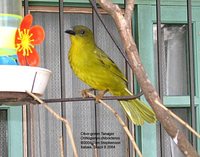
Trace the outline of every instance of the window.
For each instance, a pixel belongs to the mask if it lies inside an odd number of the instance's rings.
[[[188,67],[189,63],[188,59],[187,42],[187,25],[185,24],[162,24],[162,29],[161,40],[162,48],[163,48],[161,52],[162,63],[161,67],[162,75],[162,81],[163,87],[161,88],[162,90],[163,95],[168,96],[184,96],[189,95],[189,75],[188,71],[189,71]],[[157,31],[156,24],[153,25],[154,41],[154,52],[156,57],[157,51]]]
[[[161,60],[162,81],[162,85],[161,89],[164,96],[177,96],[175,97],[185,96],[189,95],[189,69],[187,43],[187,24],[162,24],[161,32],[161,41],[162,47],[161,56]],[[161,135],[160,139],[163,149],[162,155],[167,157],[170,156],[175,156],[182,157],[184,156],[173,141],[168,135],[165,130],[161,127],[160,135]],[[189,116],[190,118],[189,109],[185,108],[177,108],[175,109],[171,108],[172,111],[178,115],[188,123],[190,123]],[[157,51],[157,28],[155,23],[153,27],[154,39],[154,52],[156,57]],[[186,128],[177,123],[177,124],[189,139],[189,133]]]
[[[188,47],[187,42],[188,39],[187,34],[187,24],[186,26],[187,18],[186,20],[187,14],[186,7],[182,6],[161,6],[161,19],[162,23],[161,30],[161,41],[162,47],[161,56],[162,62],[161,66],[162,72],[162,84],[163,100],[165,105],[187,122],[190,123],[191,119],[190,120],[191,115],[189,107],[190,106],[189,89]],[[158,58],[156,50],[156,12],[155,6],[151,6],[139,5],[137,9],[138,13],[138,38],[139,50],[143,63],[151,81],[153,82],[155,86],[158,86],[157,82],[158,78]],[[152,133],[152,136],[146,135],[146,128],[153,133],[154,128],[147,126],[142,127],[141,131],[142,137],[142,142],[143,155],[152,156],[175,157],[182,157],[183,155],[177,148],[163,129],[158,123],[155,134]],[[199,41],[199,36],[198,34],[200,27],[199,23],[200,19],[198,15],[199,14],[198,7],[193,9],[193,31],[195,67],[195,105],[197,130],[199,130],[199,92],[199,71],[196,69],[199,69],[199,56],[197,50],[200,45],[196,42]],[[147,155],[150,151],[147,146],[148,140],[153,140],[157,141],[155,145],[151,148],[152,152],[151,155]],[[180,126],[180,128],[186,135],[190,139],[190,134],[184,127]],[[198,139],[197,144],[198,152],[199,150],[199,141]]]

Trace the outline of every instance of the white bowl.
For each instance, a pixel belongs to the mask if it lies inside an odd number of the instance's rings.
[[[28,91],[41,96],[42,95],[43,95],[48,82],[49,78],[51,74],[51,71],[47,69],[37,67],[25,66],[5,65],[0,65],[0,92],[24,92]]]

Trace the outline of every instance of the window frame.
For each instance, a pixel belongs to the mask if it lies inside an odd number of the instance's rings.
[[[137,24],[138,34],[137,38],[138,42],[138,47],[141,59],[150,79],[156,88],[157,85],[156,82],[156,67],[153,63],[157,63],[154,55],[153,34],[153,24],[156,23],[156,10],[155,5],[137,5],[137,11],[138,19]],[[199,99],[200,90],[199,92],[200,86],[200,71],[199,73],[200,65],[200,60],[197,58],[200,58],[200,52],[197,51],[200,49],[200,42],[200,34],[199,36],[200,28],[200,18],[198,17],[199,11],[199,7],[193,7],[192,13],[193,33],[194,51],[195,83],[195,91],[196,95],[194,99],[195,99],[196,113],[196,129],[198,133],[200,130],[200,124],[199,126],[200,120],[199,118],[200,114],[200,97]],[[161,19],[162,23],[177,24],[182,24],[187,23],[187,11],[186,6],[161,6]],[[164,96],[163,101],[166,107],[190,107],[190,96]],[[144,157],[145,156],[156,156],[156,152],[149,154],[149,152],[159,150],[156,145],[151,146],[154,148],[149,148],[145,141],[152,140],[156,141],[160,139],[156,139],[156,133],[149,139],[145,132],[154,130],[149,126],[144,126],[141,130],[143,137],[144,141],[142,147]],[[200,153],[200,140],[197,138],[197,149]]]

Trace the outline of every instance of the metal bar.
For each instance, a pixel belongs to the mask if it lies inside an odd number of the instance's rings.
[[[24,15],[27,15],[29,10],[29,1],[28,0],[24,0]]]
[[[32,150],[31,139],[32,141],[31,137],[32,139],[31,132],[32,134],[31,127],[31,119],[30,115],[31,111],[29,104],[27,107],[26,105],[26,121],[27,119],[26,124],[27,132],[26,136],[27,135],[26,139],[27,137],[27,153],[26,155],[31,157],[32,156],[31,154],[33,153],[30,153],[34,150]],[[29,10],[29,0],[24,0],[24,16],[28,14]]]
[[[193,46],[192,25],[192,11],[191,0],[187,0],[187,16],[188,32],[188,44],[189,60],[189,74],[190,90],[189,88],[190,94],[190,102],[191,118],[191,124],[192,128],[196,128],[195,111],[195,104],[194,99],[195,93],[194,89],[195,89],[194,68],[194,59]],[[195,148],[196,146],[196,139],[194,135],[192,133],[192,143]]]
[[[66,86],[65,81],[65,63],[64,46],[64,2],[63,0],[59,0],[59,29],[60,45],[60,71],[61,85],[60,83],[61,87],[61,99],[65,97],[66,92],[65,90]],[[62,124],[62,133],[64,145],[67,145],[67,140],[66,129],[63,123]],[[66,117],[66,105],[65,107],[64,102],[61,102],[61,113],[62,117]],[[67,151],[65,146],[64,149],[64,154],[67,154]]]
[[[64,7],[63,0],[59,0],[59,33],[60,37],[59,35],[60,39],[60,68],[61,84],[61,98],[65,97],[65,78],[64,80],[65,76],[65,62],[64,47],[64,20],[63,22],[64,18],[63,20],[64,14],[63,9]]]
[[[61,98],[57,99],[44,99],[42,100],[46,103],[64,102],[68,102],[81,101],[92,101],[96,99],[90,97],[86,98],[80,97],[76,97],[74,98],[63,98],[59,99]],[[138,98],[143,95],[143,92],[138,93],[137,95],[131,96],[105,96],[101,99],[104,100],[120,100],[118,101],[123,100],[129,100]]]
[[[135,153],[133,149],[131,148],[133,148],[128,136],[125,136],[125,155],[126,157],[130,157],[133,155],[130,155]],[[125,118],[125,122],[128,128],[132,131],[134,130],[134,133],[136,129],[134,128],[138,127],[136,125],[132,125],[132,123],[126,115]],[[124,58],[125,62],[124,68],[125,74],[125,76],[127,79],[128,80],[129,76],[130,69],[133,70],[130,68],[128,64],[129,64],[127,60],[125,59]],[[130,78],[130,80],[131,81],[127,81],[127,86],[127,88],[129,84],[130,86],[131,93],[132,91],[134,94],[134,75],[135,74],[131,73],[132,74]],[[124,1],[123,8],[126,9],[127,1],[128,0],[122,0]],[[131,32],[132,34],[133,36],[133,31]],[[132,72],[134,71],[130,71]]]
[[[92,6],[92,7],[96,13],[97,16],[105,29],[116,46],[117,48],[125,59],[129,65],[130,67],[130,63],[125,52],[123,52],[125,51],[121,49],[119,45],[118,47],[117,41],[114,36],[109,30],[106,25],[103,19],[101,14],[99,13],[98,9],[94,0],[89,0]]]
[[[26,114],[27,118],[26,116],[27,122],[26,126],[27,124],[27,155],[28,157],[32,157],[32,154],[31,156],[32,152],[31,154],[32,150],[31,139],[32,141],[31,136],[32,138],[31,133],[31,116],[30,118],[31,114],[30,105],[27,105],[26,108]]]
[[[163,86],[162,65],[163,61],[162,57],[162,53],[161,36],[161,5],[160,0],[156,0],[156,15],[157,31],[157,54],[158,70],[158,92],[161,100],[163,100]],[[159,154],[160,152],[160,156],[164,156],[163,151],[165,144],[164,146],[164,141],[162,139],[162,128],[160,124],[158,127],[160,131],[160,136],[159,136],[161,147],[159,147],[160,149]]]
[[[163,70],[162,67],[163,60],[162,53],[161,34],[161,15],[160,0],[156,0],[156,14],[157,30],[157,47],[158,63],[158,87],[159,95],[162,101],[163,97],[163,88],[162,90],[163,86],[162,71]]]
[[[75,97],[73,98],[63,98],[47,99],[43,99],[43,101],[45,101],[47,103],[64,102],[68,102],[81,101],[92,101],[96,99],[92,98],[87,98],[79,97]],[[16,104],[16,102],[20,103],[19,102],[27,104],[27,102],[34,104],[35,104],[35,100],[34,100],[26,94],[24,96],[25,98],[19,100],[17,99],[9,99],[11,98],[4,99],[0,99],[0,105],[3,104],[10,102],[12,105],[12,103]],[[101,99],[104,100],[120,100],[118,101],[123,100],[132,100],[138,98],[143,95],[143,92],[141,92],[136,95],[130,96],[106,96]]]
[[[94,104],[94,117],[95,123],[94,127],[96,135],[95,133],[95,142],[93,146],[94,148],[95,146],[94,151],[95,149],[98,157],[98,148],[97,150],[98,144],[97,134],[98,132],[98,121],[97,116],[98,118],[97,114],[98,110],[97,104],[98,105],[95,101]],[[93,33],[94,37],[96,37],[96,32],[97,28],[95,24],[97,19],[96,16],[96,14],[93,7],[92,10],[92,19]],[[96,0],[94,0],[94,4],[96,5]],[[95,93],[96,95],[96,90]]]
[[[28,106],[24,105],[22,107],[22,116],[23,122],[22,120],[23,126],[23,157],[28,157],[28,150],[27,145],[28,141],[27,136],[28,138],[27,131],[27,112],[25,111],[27,111],[26,107]]]

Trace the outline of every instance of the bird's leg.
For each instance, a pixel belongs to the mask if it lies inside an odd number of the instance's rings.
[[[89,97],[88,92],[96,90],[93,88],[88,88],[90,89],[85,89],[81,91],[81,94],[83,98]]]
[[[103,91],[99,91],[97,95],[96,96],[96,102],[99,102],[100,98],[101,100],[105,94],[106,93],[110,90],[107,89]]]

